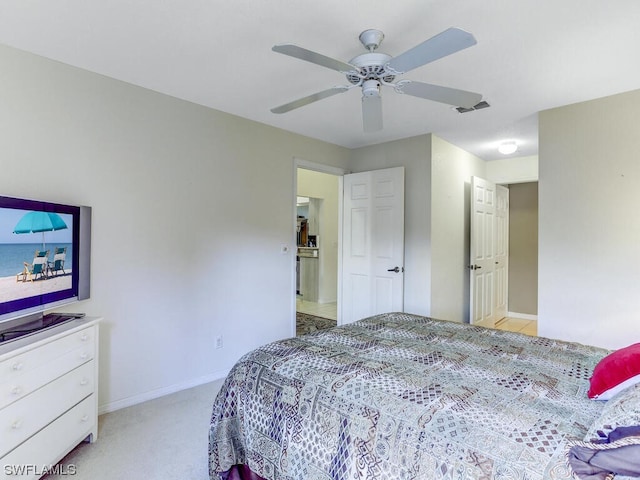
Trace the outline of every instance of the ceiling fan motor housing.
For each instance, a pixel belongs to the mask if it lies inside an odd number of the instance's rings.
[[[383,53],[366,53],[355,57],[348,62],[350,64],[358,68],[358,75],[351,74],[347,74],[347,80],[353,84],[359,84],[362,79],[366,80],[375,79],[381,79],[387,82],[392,82],[394,78],[394,75],[389,73],[385,70],[385,64],[387,64],[392,57]]]

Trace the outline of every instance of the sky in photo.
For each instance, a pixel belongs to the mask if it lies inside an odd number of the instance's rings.
[[[29,212],[28,210],[22,210],[6,208],[0,208],[0,244],[32,243],[38,243],[42,242],[42,233],[32,233],[18,234],[12,233],[15,227],[23,216]],[[68,214],[59,214],[69,228],[56,231],[45,232],[45,239],[47,243],[72,243],[72,215]]]

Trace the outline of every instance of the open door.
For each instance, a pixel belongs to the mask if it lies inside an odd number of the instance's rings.
[[[391,168],[345,175],[343,182],[343,209],[341,298],[340,305],[342,310],[341,323],[346,324],[375,314],[403,310],[404,268],[404,167]]]
[[[470,259],[470,323],[493,328],[496,321],[506,316],[507,309],[508,263],[508,189],[478,177],[471,177]]]
[[[507,316],[508,306],[508,277],[509,243],[509,189],[501,185],[496,185],[496,244],[495,261],[494,259],[496,285],[495,290],[496,294],[495,301],[495,322]]]

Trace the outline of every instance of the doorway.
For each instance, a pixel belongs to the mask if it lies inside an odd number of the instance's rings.
[[[471,270],[470,322],[490,327],[507,316],[530,321],[537,319],[537,265],[538,182],[527,182],[498,185],[474,176],[471,183],[471,219],[470,266]],[[474,287],[480,287],[477,292],[474,296]],[[484,317],[490,317],[488,323]],[[502,264],[507,268],[499,268]]]
[[[537,320],[538,306],[538,182],[523,182],[508,184],[510,194],[509,211],[509,293],[508,300],[509,310],[508,315],[517,317],[523,320]]]
[[[296,278],[294,292],[297,324],[302,314],[320,319],[305,318],[305,321],[316,321],[324,324],[321,319],[328,319],[336,323],[338,318],[338,260],[340,226],[341,188],[344,171],[323,165],[313,164],[297,160],[294,166],[295,174],[294,184],[295,188],[295,222],[296,228],[295,245],[296,251],[295,274]]]
[[[537,299],[538,295],[538,182],[508,183],[509,193],[509,261],[508,286],[508,310],[506,316],[496,322],[495,328],[534,336],[538,335]]]

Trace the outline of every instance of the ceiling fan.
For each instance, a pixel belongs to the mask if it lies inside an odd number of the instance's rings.
[[[292,44],[274,45],[271,50],[332,69],[344,74],[350,85],[341,85],[330,88],[271,109],[272,113],[281,114],[317,101],[358,87],[362,88],[362,103],[363,127],[365,132],[382,130],[382,107],[380,93],[382,85],[392,87],[396,92],[460,107],[470,108],[482,101],[482,95],[472,92],[415,81],[405,80],[394,82],[396,76],[474,45],[477,43],[473,35],[461,29],[452,27],[395,57],[376,51],[384,38],[383,32],[375,29],[366,30],[360,34],[359,39],[368,52],[357,56],[346,63]]]

